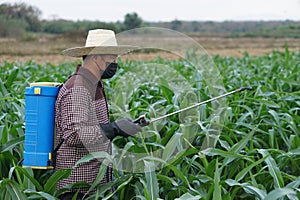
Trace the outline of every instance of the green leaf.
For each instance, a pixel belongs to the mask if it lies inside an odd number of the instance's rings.
[[[273,116],[277,124],[280,125],[280,119],[277,113],[273,110],[269,110],[268,112]]]
[[[88,193],[98,186],[105,175],[107,171],[107,168],[109,164],[109,161],[106,159],[104,159],[101,164],[100,169],[99,167],[99,171],[95,180],[89,189],[87,193]]]
[[[300,182],[300,175],[298,178],[290,183],[285,187],[289,188],[293,188],[295,189],[299,188]]]
[[[178,186],[178,183],[176,181],[169,177],[165,175],[161,174],[158,174],[156,175],[158,180],[164,181],[170,183],[174,186],[176,186],[174,187]]]
[[[168,160],[168,163],[174,165],[176,165],[182,162],[183,159],[190,156],[191,155],[197,154],[199,151],[198,149],[194,148],[187,148],[189,149],[184,149],[179,152],[173,157]]]
[[[280,171],[278,167],[278,166],[275,161],[272,157],[267,150],[263,149],[258,149],[257,151],[265,157],[267,157],[265,161],[266,162],[270,173],[274,180],[275,187],[280,188],[284,186],[284,181]]]
[[[254,162],[245,168],[236,175],[235,180],[238,181],[239,181],[244,178],[247,173],[254,167],[258,165],[264,161],[268,156],[267,156],[265,157],[264,157],[255,162]]]
[[[164,150],[163,151],[162,159],[166,161],[167,161],[172,157],[173,157],[178,145],[180,144],[180,139],[182,134],[177,132],[177,133],[174,134],[166,145]]]
[[[216,200],[222,199],[221,192],[220,177],[220,172],[218,166],[219,162],[218,164],[218,159],[217,159],[215,167],[214,180],[214,184],[213,199]]]
[[[56,200],[58,199],[53,196],[47,193],[43,192],[39,192],[32,190],[28,189],[23,192],[28,195],[29,195],[29,199],[41,199],[41,198],[49,200]],[[34,198],[32,198],[33,195],[37,196]]]
[[[189,186],[190,188],[190,185],[186,177],[183,173],[184,172],[182,172],[174,166],[172,165],[167,165],[166,167],[171,169],[175,174],[177,176],[182,180],[180,181],[183,181],[185,185]]]
[[[266,105],[267,107],[274,108],[279,108],[281,107],[277,104],[275,102],[262,99],[255,99],[255,101],[257,101],[261,103]]]
[[[244,191],[250,194],[256,195],[254,196],[257,197],[262,200],[264,200],[266,196],[267,196],[266,191],[260,189],[251,185],[248,183],[240,183],[232,179],[228,179],[225,181],[229,186],[233,187],[234,186],[238,186],[242,187]]]
[[[206,175],[207,175],[212,178],[214,177],[214,172],[216,163],[216,159],[214,159],[210,161],[205,169]]]
[[[4,84],[3,85],[3,81],[0,79],[0,97],[5,97],[9,96],[10,93],[8,92]]]
[[[91,185],[84,181],[77,181],[79,182],[72,183],[65,185],[62,189],[58,189],[60,190],[54,192],[53,194],[56,196],[58,196],[67,191],[71,191],[69,190],[73,189],[77,190],[79,188],[89,188]]]
[[[93,152],[83,157],[75,163],[74,167],[72,168],[75,168],[82,163],[88,162],[93,159],[103,159],[105,158],[111,161],[111,155],[110,155],[106,152],[103,151],[99,152]]]
[[[279,199],[285,196],[291,196],[295,197],[293,199],[296,200],[298,199],[296,195],[296,191],[289,188],[276,188],[276,189],[268,193],[268,194],[265,198],[264,200],[274,200]],[[293,198],[290,198],[288,199],[292,199]]]
[[[10,74],[6,80],[5,84],[6,88],[7,88],[9,89],[12,85],[16,78],[19,72],[19,68],[15,67],[10,71]]]
[[[238,153],[243,149],[245,148],[249,141],[257,130],[256,126],[250,133],[244,136],[242,140],[239,141],[239,142],[232,146],[232,149],[231,147],[230,152]]]
[[[118,186],[132,177],[130,174],[130,176],[128,175],[122,175],[124,176],[117,177],[113,180],[112,181],[107,183],[103,185],[99,185],[97,189],[97,195],[100,197],[101,197],[105,196],[103,195],[108,193],[105,192],[112,190],[110,189],[113,188],[114,186],[114,188]],[[96,195],[96,194],[92,194],[90,199],[93,200]]]
[[[172,125],[170,129],[166,132],[165,133],[164,137],[162,138],[161,143],[162,145],[166,146],[167,144],[170,140],[174,134],[174,133],[180,126],[180,125],[176,123],[177,124]]]
[[[202,197],[203,196],[199,195],[194,196],[189,193],[186,193],[184,194],[178,198],[174,199],[177,200],[198,200],[202,198]]]
[[[61,170],[57,170],[47,181],[44,187],[44,192],[51,194],[55,194],[54,193],[56,189],[56,186],[59,181],[65,178],[68,178],[70,176],[72,169],[59,169]]]
[[[122,151],[120,155],[120,159],[119,159],[117,164],[116,165],[117,168],[119,168],[120,164],[121,166],[122,158],[126,157],[124,156],[133,145],[134,147],[134,143],[132,142],[128,142],[124,147],[123,149],[122,147]],[[117,151],[120,151],[118,148]]]
[[[155,170],[155,164],[152,162],[146,161],[146,160],[144,161],[145,167],[145,172],[144,170],[146,181],[146,189],[148,192],[149,196],[151,200],[156,200],[159,196],[159,189],[157,180]]]
[[[256,131],[257,129],[255,128],[241,140],[237,143],[234,145],[233,146],[229,151],[229,152],[234,153],[240,153],[241,150],[245,148],[248,143],[251,138],[252,140],[252,137]],[[226,166],[234,160],[236,158],[232,158],[228,157],[230,158],[225,158],[223,162],[222,167],[225,167]]]
[[[0,126],[1,136],[1,144],[4,145],[8,142],[9,135],[8,130],[8,125],[7,120],[5,120],[5,124],[4,126]],[[5,152],[2,150],[5,149],[4,147],[1,147],[2,151],[1,152],[1,153]]]
[[[16,170],[19,172],[20,172],[20,174],[24,175],[24,177],[28,178],[34,185],[38,190],[43,190],[43,188],[38,181],[34,178],[33,174],[29,174],[29,172],[25,169],[19,166],[16,166],[15,169]]]
[[[128,180],[125,181],[119,185],[115,191],[108,195],[103,198],[103,200],[106,200],[111,198],[115,193],[119,191],[127,185],[129,184],[133,177],[131,175],[128,179]]]
[[[0,146],[0,153],[2,153],[6,151],[10,150],[16,146],[24,142],[24,140],[25,136],[20,136],[22,137],[18,137],[10,140],[6,143]]]
[[[37,187],[34,185],[32,179],[31,181],[29,177],[28,179],[25,175],[23,178],[23,184],[24,188],[35,190],[36,190]],[[22,169],[26,170],[30,177],[32,178],[40,184],[34,177],[34,174],[32,168],[28,167],[25,167]],[[43,187],[41,187],[42,189],[43,191]]]
[[[7,200],[5,199],[10,199],[11,198],[8,191],[7,190],[3,181],[4,180],[0,180],[0,187],[1,185],[0,190],[0,199]]]
[[[209,156],[220,156],[226,158],[234,159],[239,158],[243,158],[244,156],[240,154],[230,152],[221,150],[219,149],[211,148],[207,148],[209,149],[206,149],[202,151],[201,152],[206,155]]]
[[[15,181],[7,179],[5,179],[4,182],[5,185],[7,190],[11,196],[12,199],[15,200],[22,200],[27,199],[26,195],[24,193],[21,188]]]
[[[183,183],[192,191],[196,193],[200,193],[197,191],[192,187],[191,186],[187,178],[184,173],[175,167],[176,166],[171,165],[167,165],[166,167],[172,170],[176,176],[178,176]]]

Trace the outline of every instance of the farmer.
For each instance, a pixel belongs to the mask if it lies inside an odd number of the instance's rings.
[[[75,73],[64,83],[59,92],[56,102],[55,110],[57,154],[55,170],[66,168],[72,168],[79,159],[92,152],[105,151],[111,155],[111,141],[114,137],[119,136],[127,137],[141,131],[141,127],[128,119],[123,119],[110,123],[109,120],[109,113],[106,96],[104,91],[102,79],[107,79],[113,77],[117,69],[116,56],[134,50],[133,46],[118,46],[114,32],[109,30],[98,29],[96,30],[89,30],[85,46],[66,49],[61,54],[74,57],[82,57],[83,60],[82,65],[77,66]],[[69,184],[83,181],[92,184],[98,173],[101,162],[99,159],[94,159],[88,162],[83,163],[74,169],[69,177],[60,181],[57,186],[58,190]],[[100,184],[106,183],[112,181],[112,171],[110,166]],[[72,199],[72,197],[77,191],[77,189],[73,189],[61,195],[59,199]],[[89,188],[80,188],[77,198],[81,199]]]

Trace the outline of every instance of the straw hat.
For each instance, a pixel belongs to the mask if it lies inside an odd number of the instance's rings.
[[[62,55],[72,56],[73,57],[80,57],[85,55],[106,54],[114,54],[118,55],[127,53],[134,50],[135,49],[137,49],[137,47],[126,45],[117,45],[117,41],[114,32],[110,30],[100,29],[96,29],[94,30],[90,30],[87,37],[85,46],[81,47],[79,47],[69,48],[63,51],[62,50]]]

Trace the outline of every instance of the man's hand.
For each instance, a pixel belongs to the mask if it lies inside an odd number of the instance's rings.
[[[111,140],[115,137],[117,136],[121,136],[125,137],[132,136],[142,131],[142,127],[134,123],[129,119],[122,119],[111,123],[105,124],[100,124],[100,126],[104,134]]]

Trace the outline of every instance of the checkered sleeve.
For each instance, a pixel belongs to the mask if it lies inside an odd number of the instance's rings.
[[[95,108],[93,105],[92,97],[86,88],[82,86],[77,86],[70,89],[64,97],[65,98],[62,102],[61,110],[62,128],[64,133],[63,137],[67,146],[82,146],[93,145],[101,143],[107,141],[107,138],[103,134],[99,125]]]

